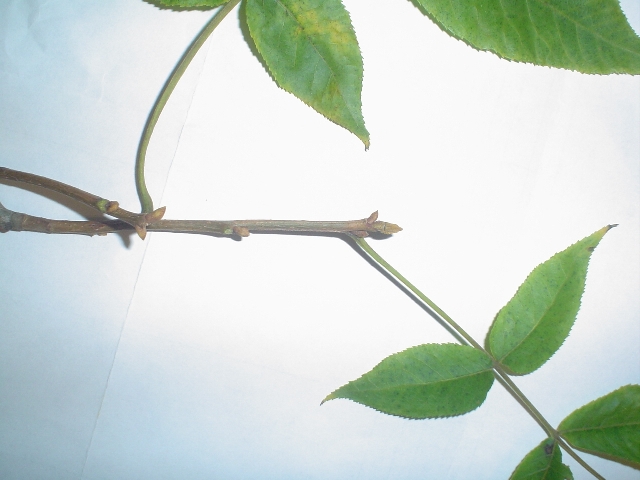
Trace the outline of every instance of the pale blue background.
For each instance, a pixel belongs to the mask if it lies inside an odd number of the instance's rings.
[[[450,420],[410,421],[388,416],[341,399],[318,407],[325,395],[371,368],[385,356],[419,343],[454,341],[444,330],[340,239],[254,235],[241,241],[196,236],[151,234],[145,243],[136,238],[51,236],[26,233],[0,234],[0,479],[506,479],[523,455],[544,438],[543,432],[497,384],[480,410]],[[149,151],[149,185],[157,204],[166,205],[168,218],[274,218],[359,219],[379,208],[382,219],[400,224],[404,232],[372,245],[480,341],[495,314],[537,263],[608,223],[620,223],[594,252],[581,312],[566,344],[543,368],[517,382],[553,424],[584,403],[640,378],[640,79],[626,76],[601,77],[507,62],[447,37],[408,2],[346,1],[365,57],[364,112],[373,143],[367,153],[357,139],[276,87],[248,48],[234,12],[194,61],[162,117]],[[142,1],[0,0],[0,164],[54,178],[138,209],[132,174],[137,143],[148,111],[173,65],[211,13],[162,11]],[[1,184],[0,201],[8,208],[54,218],[82,218],[79,213],[36,194]],[[637,471],[586,455],[591,464],[609,479],[639,479]],[[637,32],[640,28],[640,5],[634,0],[622,4]],[[578,480],[591,477],[565,455]]]

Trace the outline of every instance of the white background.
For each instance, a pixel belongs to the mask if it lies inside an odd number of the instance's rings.
[[[318,405],[328,393],[372,368],[387,355],[421,343],[454,341],[445,330],[342,240],[332,237],[253,235],[244,240],[154,233],[144,242],[135,237],[75,237],[12,232],[0,236],[0,477],[4,479],[506,479],[522,457],[545,437],[535,422],[496,384],[481,409],[454,419],[411,421],[385,415],[344,399]],[[227,18],[194,60],[159,122],[148,156],[148,183],[157,206],[167,205],[167,218],[356,219],[379,209],[381,218],[405,229],[390,239],[372,241],[372,246],[479,340],[529,271],[553,254],[607,224],[618,223],[593,254],[580,314],[567,342],[545,366],[516,382],[555,426],[574,409],[640,377],[640,78],[625,76],[593,76],[508,62],[449,38],[407,1],[346,0],[365,60],[364,113],[372,144],[369,151],[354,137],[275,86],[246,43],[235,12]],[[0,165],[58,179],[138,210],[132,172],[137,145],[148,111],[175,63],[212,13],[163,11],[137,0],[0,0]],[[85,209],[0,183],[0,200],[7,208],[53,218],[81,219]],[[588,462],[609,479],[639,479],[638,471],[586,455]],[[635,30],[640,32],[640,5],[632,0],[622,3]],[[564,454],[577,479],[592,478]]]

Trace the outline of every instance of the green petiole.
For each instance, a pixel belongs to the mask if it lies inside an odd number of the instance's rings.
[[[163,87],[157,99],[147,120],[138,148],[135,170],[135,182],[143,213],[149,213],[153,211],[153,202],[146,185],[144,169],[147,149],[154,129],[161,113],[177,84],[196,54],[211,34],[222,21],[241,0],[231,0],[220,9],[204,27],[186,51]]]

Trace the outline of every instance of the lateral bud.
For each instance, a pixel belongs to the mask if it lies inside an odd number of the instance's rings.
[[[116,201],[109,201],[105,206],[105,213],[112,213],[119,209],[119,203]]]
[[[100,200],[96,202],[95,207],[102,213],[106,213],[107,211],[107,207],[110,203],[110,201],[106,199],[100,199]]]
[[[251,234],[248,228],[243,226],[234,226],[232,230],[234,234],[235,234],[241,237],[247,237]]]
[[[370,225],[374,224],[378,218],[378,211],[375,211],[367,218],[366,222],[369,226]]]
[[[166,211],[166,207],[164,206],[157,209],[152,212],[145,215],[145,220],[147,224],[148,225],[158,221],[162,219]]]
[[[145,227],[138,225],[133,225],[139,237],[143,240],[146,238],[146,234],[147,232]]]

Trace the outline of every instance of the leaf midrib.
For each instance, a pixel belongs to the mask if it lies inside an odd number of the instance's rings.
[[[363,388],[356,389],[360,392],[367,392],[378,391],[382,392],[396,389],[400,388],[415,387],[423,387],[441,384],[475,376],[488,372],[489,372],[493,369],[489,367],[489,368],[477,372],[446,379],[425,383],[401,384],[393,386],[383,387]]]
[[[571,280],[571,276],[567,274],[562,263],[560,265],[565,278],[561,285],[561,287],[557,289],[557,292],[553,295],[553,299],[543,313],[530,330],[512,349],[508,351],[508,353],[501,357],[500,362],[502,362],[510,355],[522,345],[533,333],[539,326],[548,313],[555,304],[558,296],[563,289],[566,284]]]

